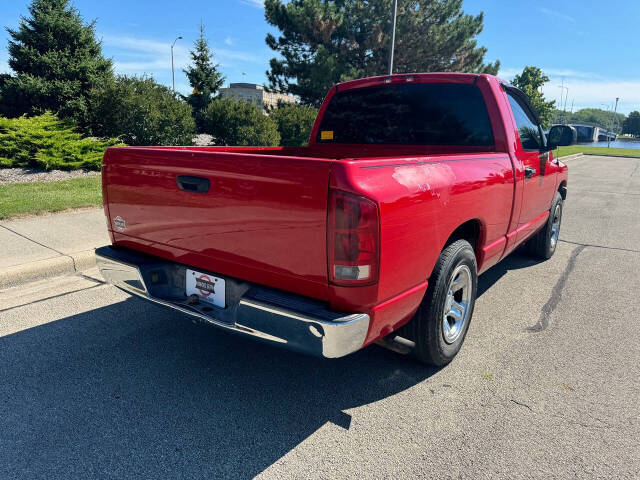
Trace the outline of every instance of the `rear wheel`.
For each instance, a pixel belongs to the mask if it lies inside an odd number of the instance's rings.
[[[446,365],[453,359],[460,349],[465,338],[473,312],[477,290],[477,268],[474,250],[467,240],[457,240],[449,245],[442,251],[429,281],[429,285],[422,303],[410,324],[411,337],[415,343],[414,354],[420,361],[438,366]]]
[[[563,200],[560,193],[556,192],[549,214],[547,222],[543,228],[529,240],[528,247],[530,252],[534,257],[545,260],[551,258],[555,252],[556,247],[559,239],[559,235],[562,217],[563,205]]]

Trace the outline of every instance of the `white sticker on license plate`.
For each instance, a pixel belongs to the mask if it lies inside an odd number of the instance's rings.
[[[194,294],[197,295],[200,301],[206,302],[225,309],[225,280],[215,276],[187,269],[186,274],[186,294],[188,297]]]

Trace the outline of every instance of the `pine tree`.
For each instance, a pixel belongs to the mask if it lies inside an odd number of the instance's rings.
[[[29,8],[29,17],[22,17],[18,29],[7,29],[10,36],[8,48],[9,65],[15,74],[4,78],[0,85],[0,107],[4,115],[39,114],[48,110],[57,113],[60,117],[73,119],[83,127],[87,127],[87,100],[90,90],[113,76],[111,60],[102,57],[101,44],[95,38],[95,22],[86,24],[76,9],[69,5],[69,0],[33,0]]]
[[[319,106],[328,90],[334,83],[350,79],[387,73],[391,30],[392,0],[291,0],[285,3],[281,0],[265,0],[265,19],[281,31],[280,36],[267,35],[266,44],[280,56],[271,60],[267,75],[270,83],[269,88],[299,96],[303,104]],[[449,71],[497,73],[500,63],[483,64],[486,48],[477,46],[475,38],[483,29],[483,13],[476,16],[464,14],[461,0],[403,0],[398,3],[398,10],[394,62],[394,73]]]
[[[198,131],[202,132],[204,127],[203,122],[203,114],[212,100],[217,94],[219,89],[223,85],[225,78],[218,70],[219,64],[213,64],[213,54],[204,35],[204,26],[201,22],[200,27],[200,34],[198,38],[194,43],[194,50],[189,52],[193,63],[183,72],[187,75],[190,84],[193,89],[192,93],[184,98],[192,108],[194,117]]]

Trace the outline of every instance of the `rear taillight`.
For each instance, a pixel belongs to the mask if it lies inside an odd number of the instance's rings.
[[[367,198],[336,190],[330,190],[328,220],[328,262],[329,278],[332,283],[343,285],[364,285],[376,282],[378,277],[379,259],[379,216],[377,203]]]

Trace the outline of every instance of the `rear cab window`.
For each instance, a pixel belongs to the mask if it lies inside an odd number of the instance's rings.
[[[483,146],[490,150],[495,146],[489,115],[482,94],[476,85],[447,83],[415,83],[411,84],[396,84],[357,88],[338,92],[333,96],[324,113],[316,140],[319,143],[359,144],[436,145],[467,146]]]

